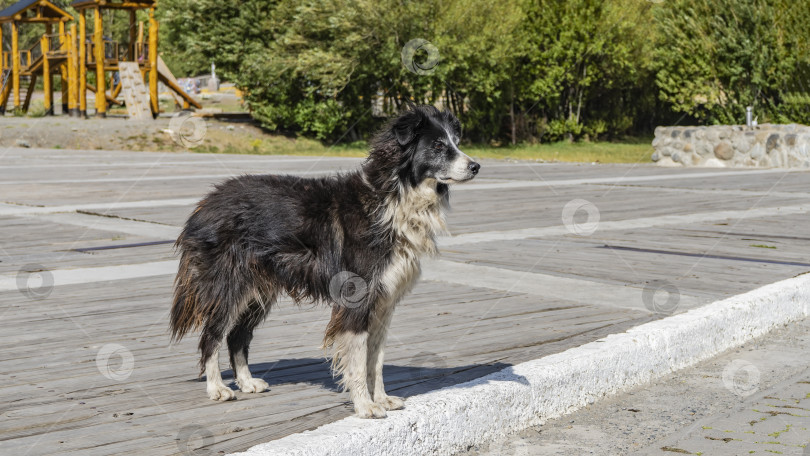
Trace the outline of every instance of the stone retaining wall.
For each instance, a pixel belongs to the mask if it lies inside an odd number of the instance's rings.
[[[653,161],[662,166],[746,167],[810,168],[810,127],[796,124],[784,125],[763,124],[752,128],[744,126],[670,127],[657,127],[655,132]]]

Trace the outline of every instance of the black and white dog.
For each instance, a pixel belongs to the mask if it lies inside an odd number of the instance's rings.
[[[394,308],[414,284],[420,273],[420,257],[438,253],[434,236],[445,230],[445,212],[448,207],[448,184],[471,180],[481,166],[459,150],[460,124],[454,115],[429,106],[419,106],[403,113],[387,125],[372,141],[370,154],[359,170],[343,175],[320,178],[268,175],[248,175],[225,181],[202,200],[188,220],[175,246],[182,252],[171,312],[172,339],[178,340],[191,330],[202,329],[199,343],[201,371],[205,371],[209,398],[222,401],[234,399],[234,392],[222,382],[219,366],[219,348],[226,340],[236,383],[243,393],[262,392],[269,388],[265,381],[251,376],[248,365],[248,348],[255,327],[263,321],[281,292],[300,302],[320,301],[332,305],[332,314],[324,336],[324,347],[333,347],[332,373],[340,375],[340,385],[349,391],[358,417],[386,417],[386,411],[404,407],[403,399],[385,394],[382,375],[384,344]],[[352,299],[345,299],[345,288],[349,288]],[[349,287],[339,282],[349,279]]]

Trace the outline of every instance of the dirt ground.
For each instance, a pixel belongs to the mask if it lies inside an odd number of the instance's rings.
[[[0,147],[19,147],[71,149],[170,151],[178,151],[189,150],[188,146],[173,139],[172,131],[173,117],[163,116],[153,121],[137,122],[121,118],[110,117],[105,119],[82,119],[63,116],[33,118],[8,116],[0,120]],[[205,120],[205,134],[202,142],[216,138],[225,139],[230,136],[238,137],[263,135],[261,129],[246,123],[226,123],[213,120]]]
[[[125,107],[109,106],[108,118],[100,119],[93,117],[82,119],[61,115],[61,98],[58,93],[54,103],[57,116],[41,116],[44,111],[42,106],[43,92],[34,92],[32,107],[27,116],[16,117],[8,113],[0,118],[0,147],[15,147],[143,151],[183,151],[276,154],[294,153],[301,154],[317,153],[325,148],[318,141],[300,140],[271,134],[259,127],[255,122],[242,120],[222,121],[209,117],[191,117],[184,113],[175,112],[176,107],[170,96],[161,94],[161,115],[157,120],[141,122],[127,120]],[[238,96],[230,92],[205,93],[198,96],[205,109],[216,112],[240,113],[245,111]],[[87,102],[91,108],[94,102],[92,95]]]
[[[198,152],[229,153],[317,155],[325,154],[330,148],[318,141],[302,138],[296,139],[269,133],[250,121],[222,121],[209,118],[193,117],[186,114],[177,115],[163,114],[158,119],[143,122],[131,121],[122,116],[116,117],[82,119],[63,116],[33,118],[7,116],[0,118],[0,148],[13,147],[108,150],[178,152],[192,150]],[[334,155],[361,156],[365,153],[363,149],[340,146],[328,151]]]

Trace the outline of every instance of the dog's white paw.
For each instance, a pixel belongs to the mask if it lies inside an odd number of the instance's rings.
[[[384,418],[387,416],[385,408],[381,405],[373,402],[365,402],[361,403],[355,403],[355,410],[358,417],[363,418]]]
[[[241,391],[245,393],[260,393],[265,391],[269,389],[269,386],[267,382],[261,379],[257,378],[251,378],[244,381],[237,381],[238,386],[239,386]]]
[[[220,401],[227,401],[232,400],[236,398],[235,392],[228,387],[223,385],[207,388],[208,395],[211,400]]]
[[[386,409],[384,410],[398,410],[404,408],[405,404],[404,399],[400,397],[394,396],[390,396],[386,395],[378,399],[375,397],[375,403],[380,405]]]

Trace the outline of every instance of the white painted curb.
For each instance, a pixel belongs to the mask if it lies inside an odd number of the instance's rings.
[[[569,413],[598,399],[647,382],[655,378],[697,363],[766,333],[776,327],[810,316],[810,273],[779,282],[684,313],[646,324],[564,352],[514,366],[475,380],[407,399],[405,410],[389,412],[388,419],[367,420],[351,417],[308,431],[256,446],[241,454],[247,456],[389,455],[420,456],[431,454],[451,454]]]

